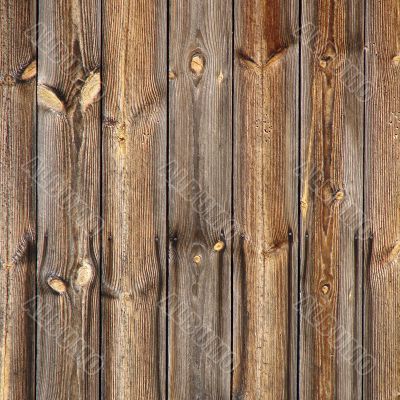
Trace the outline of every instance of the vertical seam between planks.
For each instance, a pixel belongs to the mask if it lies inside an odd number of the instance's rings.
[[[33,175],[34,173],[35,212],[35,262],[34,285],[35,289],[34,314],[34,342],[35,346],[34,353],[34,398],[37,399],[37,376],[38,342],[37,344],[38,336],[37,314],[38,310],[38,278],[39,274],[38,267],[38,244],[39,240],[38,233],[38,187],[37,183],[38,179],[38,116],[38,98],[37,93],[39,73],[39,48],[38,44],[39,34],[39,0],[33,0],[35,7],[35,28],[34,32],[35,36],[35,52],[37,63],[35,99],[35,129],[34,136],[35,140],[34,147],[34,155],[35,159]]]
[[[166,45],[167,69],[166,73],[167,85],[166,104],[167,108],[166,113],[166,172],[165,181],[166,187],[166,222],[165,220],[166,228],[165,243],[166,265],[166,274],[165,278],[166,282],[165,294],[166,298],[165,305],[165,330],[166,328],[165,337],[165,399],[169,400],[169,315],[169,270],[170,264],[169,239],[170,235],[169,228],[169,213],[170,199],[169,195],[170,193],[169,189],[170,183],[170,166],[169,164],[170,160],[169,156],[170,148],[170,85],[169,77],[170,63],[170,0],[166,0],[166,17],[167,21],[166,28]]]
[[[231,266],[230,293],[231,297],[230,301],[231,307],[231,319],[230,323],[231,333],[230,343],[231,351],[231,360],[230,383],[230,399],[232,400],[233,396],[233,376],[234,354],[234,263],[235,229],[235,225],[234,220],[235,216],[234,209],[234,185],[235,165],[234,161],[235,153],[234,105],[235,83],[235,67],[234,69],[235,61],[235,0],[231,0],[232,11],[231,9],[231,16],[232,20],[231,24],[231,229]]]
[[[302,0],[299,0],[298,5],[299,8],[298,13],[298,107],[298,152],[297,159],[298,167],[297,165],[298,176],[297,181],[298,201],[297,212],[298,228],[297,271],[297,310],[297,330],[296,345],[297,349],[296,372],[297,376],[296,387],[296,396],[297,400],[300,400],[300,354],[301,316],[301,259],[302,237],[301,202],[300,204],[301,196],[302,171],[301,166],[301,151],[302,147],[301,144],[302,134],[301,117],[302,73]]]
[[[362,325],[361,329],[362,331],[361,335],[362,351],[362,365],[364,362],[366,350],[365,347],[365,310],[365,278],[367,271],[364,269],[368,268],[365,264],[365,250],[366,228],[365,223],[366,201],[366,152],[367,148],[366,143],[366,92],[365,94],[367,78],[366,77],[367,70],[366,59],[366,50],[367,28],[367,0],[363,0],[363,19],[364,23],[363,30],[363,104],[363,150],[362,148],[363,155],[362,186],[363,184],[362,193],[363,198],[362,203],[362,231],[363,239],[362,254],[361,273],[362,295],[361,304],[362,310]],[[364,399],[364,389],[365,385],[364,374],[362,371],[361,378],[361,399]]]
[[[100,222],[102,225],[99,235],[99,292],[99,343],[98,345],[101,363],[101,367],[99,373],[99,399],[102,400],[102,379],[104,366],[103,363],[103,317],[102,296],[103,274],[104,267],[103,264],[103,239],[105,224],[104,214],[103,183],[104,160],[103,153],[104,155],[103,146],[103,97],[104,95],[103,78],[103,1],[102,0],[100,2],[100,29],[99,27],[100,35],[99,41],[100,49],[100,80],[101,84],[100,89],[100,119],[99,123],[100,127],[100,138],[99,142],[100,150],[100,181],[99,186],[100,196]]]

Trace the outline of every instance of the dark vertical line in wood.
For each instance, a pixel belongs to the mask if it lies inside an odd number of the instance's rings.
[[[359,340],[356,338],[360,338],[359,331],[359,327],[357,311],[359,308],[360,294],[361,296],[361,302],[362,300],[362,293],[360,293],[359,286],[360,279],[362,280],[362,271],[360,271],[360,267],[362,269],[362,265],[360,266],[359,259],[359,251],[360,247],[359,245],[360,241],[359,234],[359,230],[356,230],[354,237],[354,278],[355,286],[355,309],[353,327],[353,337],[355,340]],[[359,385],[355,384],[352,389],[352,398],[357,400],[359,389]],[[358,375],[357,367],[356,363],[353,367],[353,381],[357,383],[357,373]],[[353,359],[357,364],[358,357],[357,353],[359,349],[357,345],[353,350]]]
[[[100,109],[99,113],[100,119],[99,123],[100,125],[100,137],[99,141],[100,151],[100,164],[99,201],[100,219],[101,227],[98,233],[99,239],[99,264],[98,266],[99,282],[99,352],[101,363],[101,369],[99,372],[99,400],[102,400],[103,396],[102,375],[103,377],[103,307],[102,298],[104,277],[103,276],[103,236],[102,232],[104,228],[104,215],[103,177],[104,167],[103,136],[104,133],[103,126],[104,115],[103,98],[104,93],[103,88],[103,41],[103,0],[100,3],[100,33],[99,37],[100,53],[99,52],[100,62],[99,69],[101,86],[100,87],[100,103],[99,105]]]
[[[292,297],[293,273],[292,269],[293,265],[292,260],[293,236],[293,232],[291,228],[289,228],[288,235],[288,252],[287,256],[288,258],[287,262],[288,268],[287,291],[287,336],[288,340],[287,349],[286,383],[287,387],[287,398],[290,399],[291,397],[291,385],[292,381],[291,370],[291,365],[292,348],[291,344],[293,328],[292,325],[293,312],[292,305]]]
[[[158,266],[159,272],[159,279],[158,288],[156,318],[156,332],[160,332],[160,305],[162,290],[162,284],[163,278],[162,273],[161,250],[160,243],[160,239],[157,235],[155,238],[155,252],[156,262]],[[155,363],[158,363],[157,373],[158,373],[157,379],[158,385],[158,395],[162,398],[162,387],[161,378],[162,374],[160,372],[161,369],[165,367],[162,365],[160,356],[161,354],[159,345],[155,352]]]
[[[33,391],[35,400],[37,400],[37,366],[38,354],[37,350],[38,328],[37,320],[38,312],[38,273],[37,275],[39,255],[38,244],[39,240],[38,235],[38,184],[37,186],[38,178],[38,98],[37,94],[38,82],[37,76],[39,65],[38,49],[39,31],[38,23],[39,19],[39,0],[35,0],[35,41],[36,71],[36,81],[35,104],[35,131],[34,158],[35,162],[34,169],[34,175],[35,219],[35,236],[34,240],[36,252],[35,255],[35,270],[34,277],[35,275],[34,291],[35,300],[34,311],[34,333],[35,337],[33,343],[35,344],[34,359],[34,383],[35,387]],[[47,239],[42,243],[47,244]]]
[[[170,257],[170,225],[169,221],[170,191],[170,110],[170,83],[169,79],[170,63],[170,0],[167,0],[166,13],[167,22],[166,27],[166,47],[167,67],[166,80],[167,78],[166,111],[166,188],[166,225],[165,244],[166,266],[166,278],[165,299],[166,297],[165,306],[165,326],[166,330],[165,335],[166,339],[165,344],[165,366],[166,370],[165,377],[165,399],[169,400],[169,279]]]
[[[371,399],[372,393],[367,391],[370,386],[370,373],[369,371],[367,377],[364,370],[366,366],[364,364],[365,358],[369,353],[371,348],[370,345],[370,337],[368,334],[371,328],[371,320],[370,309],[371,300],[370,269],[372,256],[373,244],[373,233],[369,232],[368,240],[365,251],[365,256],[364,275],[363,280],[364,294],[363,325],[363,343],[362,341],[363,350],[365,350],[365,354],[363,354],[363,359],[362,374],[363,382],[362,393],[363,399],[367,397]]]
[[[367,149],[366,142],[366,95],[365,90],[367,82],[367,73],[366,52],[367,24],[366,20],[367,16],[367,0],[363,0],[364,11],[363,30],[363,41],[364,45],[363,52],[363,106],[363,155],[362,159],[363,161],[362,184],[362,237],[363,241],[362,252],[361,276],[362,282],[362,294],[361,292],[362,300],[362,313],[361,317],[362,321],[361,333],[362,353],[362,363],[364,363],[365,348],[365,313],[366,309],[365,304],[365,278],[366,274],[365,255],[365,242],[367,230],[369,227],[365,225],[366,199],[366,153]],[[364,387],[365,383],[364,378],[364,372],[361,375],[361,399],[364,400]]]
[[[239,349],[240,361],[238,366],[239,372],[238,371],[239,382],[235,399],[240,399],[244,398],[245,384],[245,374],[248,367],[248,354],[246,350],[246,346],[249,332],[248,320],[247,297],[247,288],[246,265],[246,259],[244,247],[244,242],[246,238],[242,232],[239,237],[238,250],[239,255],[238,259],[237,274],[239,275],[238,280],[240,283],[240,298],[242,305],[240,308],[241,315],[240,316],[240,334],[235,335],[241,340],[241,343],[234,348]]]
[[[299,64],[298,71],[298,119],[297,123],[298,135],[298,155],[297,153],[298,160],[297,171],[298,177],[297,182],[298,188],[297,199],[298,203],[297,210],[297,219],[298,223],[297,225],[298,237],[297,260],[297,335],[296,341],[297,347],[297,356],[296,371],[297,375],[296,388],[296,394],[297,400],[300,398],[300,349],[301,343],[300,339],[301,331],[301,319],[300,321],[301,314],[300,310],[301,292],[301,249],[302,243],[301,206],[301,179],[302,175],[301,160],[301,153],[302,149],[301,144],[302,140],[301,117],[302,82],[301,77],[302,79],[302,0],[299,0],[298,5],[299,9],[298,14],[298,60]]]
[[[231,283],[230,291],[231,299],[230,303],[231,307],[231,335],[230,339],[231,359],[230,388],[230,399],[232,400],[233,396],[233,376],[234,364],[233,366],[234,358],[234,294],[234,257],[236,241],[235,239],[236,235],[235,226],[235,212],[234,205],[235,207],[234,186],[235,164],[235,109],[234,105],[235,87],[235,0],[232,0],[231,6],[232,8],[231,16],[232,20],[231,26],[232,30],[231,43],[232,52],[231,57],[231,129],[231,225],[230,223],[231,231],[230,237],[231,241],[231,262],[230,269],[231,267],[230,285]]]

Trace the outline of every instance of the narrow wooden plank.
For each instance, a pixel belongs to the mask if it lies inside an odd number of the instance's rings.
[[[302,186],[301,191],[302,247],[301,310],[300,396],[305,399],[360,399],[362,377],[360,371],[362,359],[362,236],[363,204],[362,200],[363,180],[363,0],[317,2],[310,0],[302,0],[302,41],[301,152],[301,164]]]
[[[103,395],[104,399],[163,399],[165,394],[165,353],[166,319],[164,307],[158,305],[165,295],[166,178],[165,174],[167,135],[166,123],[167,61],[167,10],[165,0],[103,0],[103,55],[104,97],[103,101],[104,217],[104,280],[102,284],[102,319],[104,360]]]
[[[229,399],[230,392],[231,292],[231,187],[232,169],[231,165],[232,139],[231,123],[232,63],[231,59],[232,37],[232,8],[230,0],[208,0],[201,2],[196,1],[172,0],[170,4],[170,141],[169,196],[170,200],[169,217],[170,248],[169,319],[169,393],[171,399]]]
[[[296,33],[298,21],[298,6],[296,1],[288,0],[281,1],[237,0],[235,4],[235,90],[234,102],[235,130],[235,203],[234,212],[237,233],[241,235],[235,238],[234,313],[234,366],[233,399],[284,399],[295,398],[296,389],[297,327],[295,304],[297,298],[298,196],[296,169],[298,154],[298,123],[297,119],[299,47]]]
[[[372,237],[369,241],[366,252],[366,311],[365,315],[366,325],[365,331],[367,347],[368,374],[365,379],[365,399],[397,399],[400,395],[400,338],[399,334],[400,326],[400,263],[399,258],[400,244],[400,211],[399,207],[400,177],[397,172],[400,167],[400,148],[399,144],[400,112],[400,7],[399,1],[385,0],[380,2],[368,1],[366,18],[367,34],[367,55],[366,59],[367,73],[367,82],[369,89],[366,106],[366,185],[365,189],[366,217],[369,224]]]
[[[99,271],[98,267],[99,249],[99,231],[101,224],[99,220],[100,144],[100,109],[98,100],[100,88],[99,57],[99,0],[39,0],[38,62],[38,247],[39,251],[38,272],[38,316],[37,399],[97,399],[99,395]]]
[[[0,238],[0,400],[23,399],[34,399],[34,360],[35,348],[34,344],[35,330],[34,326],[35,296],[35,224],[34,187],[31,183],[34,169],[35,127],[35,93],[36,73],[35,30],[30,30],[35,24],[35,2],[30,0],[19,1],[1,0],[0,5]]]

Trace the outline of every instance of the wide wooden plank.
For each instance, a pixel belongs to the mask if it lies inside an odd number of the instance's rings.
[[[163,399],[165,394],[165,327],[166,316],[161,301],[165,297],[166,211],[166,180],[165,175],[167,136],[166,122],[167,64],[167,13],[166,2],[162,0],[103,0],[103,79],[104,85],[103,110],[103,159],[104,233],[103,237],[104,259],[104,279],[102,283],[102,322],[104,362],[103,385],[102,391],[104,399]]]
[[[395,399],[400,397],[400,334],[400,258],[400,210],[399,206],[400,178],[398,172],[400,168],[400,147],[399,143],[400,115],[400,3],[394,0],[385,0],[380,2],[368,1],[366,19],[367,29],[366,50],[367,83],[369,88],[366,106],[366,182],[365,189],[366,219],[369,224],[371,237],[366,246],[365,298],[366,302],[365,323],[368,369],[369,373],[365,378],[364,399]]]
[[[231,283],[231,189],[232,169],[231,165],[232,141],[231,119],[232,67],[232,5],[230,0],[212,0],[198,1],[172,0],[170,4],[169,71],[170,84],[169,153],[169,205],[170,262],[169,275],[169,394],[171,399],[229,399],[230,394],[231,334]]]
[[[297,326],[295,304],[297,299],[298,195],[296,169],[298,154],[298,125],[297,116],[298,94],[298,39],[296,35],[298,20],[298,5],[296,1],[288,0],[281,1],[235,0],[235,81],[234,95],[235,179],[234,212],[236,228],[234,274],[234,366],[233,399],[295,399],[297,377],[296,368],[297,351],[296,346]]]
[[[300,364],[300,396],[305,399],[360,399],[362,378],[362,274],[363,168],[363,1],[322,1],[302,0],[301,67],[301,185],[301,245],[302,262],[300,311],[301,315]]]
[[[32,182],[34,168],[35,128],[35,93],[36,73],[35,30],[29,29],[35,26],[35,2],[31,0],[14,1],[10,0],[0,0],[0,238],[0,400],[34,399],[34,370],[35,347],[34,343],[35,331],[34,324],[35,302],[35,229],[34,186]]]
[[[100,108],[98,100],[100,91],[99,54],[99,18],[100,0],[39,0],[38,58],[38,252],[38,306],[37,399],[97,399],[99,395],[99,369],[101,362],[99,358],[99,231],[101,226],[99,205],[100,161]]]

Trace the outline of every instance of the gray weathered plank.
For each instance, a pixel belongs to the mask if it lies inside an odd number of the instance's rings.
[[[237,0],[235,4],[235,73],[234,104],[235,170],[234,211],[236,228],[234,268],[234,364],[233,399],[284,399],[295,398],[297,377],[296,368],[297,351],[296,347],[297,327],[295,304],[297,297],[298,197],[296,169],[298,154],[298,124],[297,117],[298,95],[298,39],[296,35],[298,16],[298,1],[265,1]]]
[[[1,0],[0,5],[0,237],[0,400],[34,399],[34,339],[35,281],[35,248],[34,244],[35,228],[34,187],[32,181],[34,168],[35,118],[35,91],[36,73],[35,30],[29,29],[35,25],[35,2],[30,0],[17,1]]]
[[[169,394],[171,399],[229,399],[230,394],[231,292],[231,185],[232,169],[231,165],[232,139],[231,120],[232,52],[232,2],[228,0],[207,0],[203,2],[194,1],[172,0],[170,4],[170,112],[169,225],[170,241],[169,300]]]
[[[103,189],[104,229],[103,233],[104,263],[104,278],[102,282],[102,345],[104,352],[104,370],[102,378],[102,394],[105,399],[163,399],[165,394],[165,353],[166,319],[164,308],[158,304],[165,295],[166,180],[165,175],[167,136],[166,122],[167,62],[167,3],[162,0],[103,0],[103,80],[104,86],[103,109]]]
[[[99,202],[100,164],[100,109],[98,99],[100,89],[99,56],[99,22],[100,0],[67,0],[61,1],[39,0],[38,62],[38,295],[37,382],[37,399],[97,399],[99,395],[99,272],[98,268],[100,216]]]
[[[400,2],[393,0],[367,1],[366,27],[367,25],[366,54],[367,81],[366,88],[366,181],[365,190],[366,220],[372,236],[366,246],[365,297],[366,302],[365,321],[365,340],[367,349],[365,371],[370,373],[365,377],[364,399],[398,399],[400,395],[400,337],[399,333],[400,327],[400,262],[399,258],[400,248],[400,210],[399,206],[400,178],[398,172],[400,168],[400,148],[399,144],[400,112]]]

